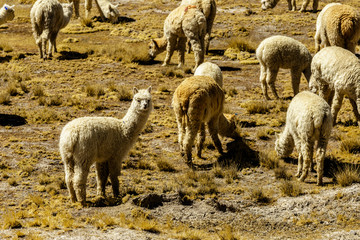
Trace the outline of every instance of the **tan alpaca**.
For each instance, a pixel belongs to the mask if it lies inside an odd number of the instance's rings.
[[[315,45],[315,51],[318,52],[321,47],[338,46],[347,49],[353,53],[355,53],[356,46],[360,37],[360,15],[359,11],[355,8],[350,6],[338,3],[330,3],[323,8],[318,17],[316,24]]]
[[[224,97],[224,93],[221,87],[217,84],[213,78],[206,76],[194,76],[185,79],[177,88],[174,93],[172,104],[176,117],[179,133],[178,139],[180,146],[181,153],[185,158],[187,164],[192,165],[192,155],[191,151],[195,138],[200,130],[198,145],[197,143],[197,154],[200,158],[202,147],[205,137],[205,123],[206,123],[212,139],[219,153],[223,152],[221,143],[218,136],[219,128],[219,119],[223,115]]]

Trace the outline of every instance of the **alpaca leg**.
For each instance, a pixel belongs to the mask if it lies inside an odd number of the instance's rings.
[[[198,135],[197,153],[197,155],[200,159],[201,158],[201,154],[203,147],[203,145],[206,137],[205,133],[206,135],[205,129],[205,125],[206,124],[202,123],[201,122],[200,131]]]
[[[318,7],[318,0],[313,0],[313,12],[315,12],[316,14]]]
[[[291,4],[292,6],[291,11],[296,11],[296,0],[291,0]]]
[[[353,109],[354,114],[357,120],[359,127],[360,125],[360,116],[359,112],[360,108],[360,98],[358,98],[356,102],[354,99],[349,99]]]
[[[312,157],[311,155],[310,157],[311,151],[312,153],[311,149],[313,146],[307,140],[309,139],[304,139],[306,140],[302,140],[301,149],[301,153],[303,157],[303,167],[301,176],[299,180],[303,182],[307,176],[311,165]]]
[[[177,37],[173,35],[171,35],[171,36],[167,38],[167,46],[166,50],[167,50],[166,56],[164,62],[162,66],[166,66],[169,65],[171,58],[176,47],[177,39]]]
[[[100,196],[104,197],[106,196],[105,192],[105,188],[109,174],[109,169],[107,161],[102,163],[96,163],[97,181],[97,195]]]
[[[92,0],[85,0],[85,18],[87,19],[89,18],[92,6]]]
[[[301,77],[301,71],[300,71],[297,69],[291,69],[292,86],[293,90],[294,96],[298,94],[299,92],[299,88]]]
[[[84,207],[86,204],[86,182],[89,170],[89,167],[85,166],[76,166],[75,164],[74,169],[74,187],[76,194],[77,199]]]
[[[177,111],[176,114],[176,118],[178,130],[178,143],[179,141],[181,155],[184,155],[184,147],[183,145],[185,133],[185,122],[183,122],[183,117],[181,111]]]
[[[298,139],[296,142],[295,140],[295,145],[298,152],[298,167],[297,172],[295,176],[298,177],[300,177],[302,173],[303,168],[304,160],[301,150],[301,143]]]
[[[314,38],[315,40],[315,53],[319,52],[320,51],[321,41],[321,39],[320,34],[317,30]]]
[[[119,182],[118,175],[119,177],[119,172],[118,168],[114,167],[116,168],[111,168],[110,171],[110,177],[113,193],[114,197],[118,197],[120,195],[119,188]]]
[[[267,71],[265,66],[261,64],[260,81],[262,89],[263,94],[266,100],[270,100],[269,95],[268,97],[267,86],[268,88],[266,81],[267,75]]]
[[[204,40],[196,39],[191,39],[190,41],[192,48],[192,49],[194,53],[195,62],[194,73],[196,69],[202,62],[203,64],[204,58]]]
[[[311,76],[311,68],[309,67],[307,68],[304,70],[303,69],[303,73],[306,79],[308,84],[309,84]]]
[[[205,46],[205,55],[208,55],[210,40],[210,33],[207,33],[205,36],[204,40]]]
[[[218,136],[218,130],[219,118],[218,116],[213,118],[208,122],[208,126],[209,132],[213,141],[215,145],[215,146],[220,154],[223,154],[222,144],[221,143]]]
[[[291,11],[292,9],[292,0],[287,0],[288,4],[288,10]]]
[[[332,110],[331,108],[331,110],[333,118],[333,125],[335,125],[336,121],[337,115],[341,107],[344,95],[340,93],[337,91],[336,90],[333,98]]]
[[[57,34],[53,34],[55,33],[51,34],[50,35],[49,43],[49,47],[48,51],[49,57],[52,57],[53,50],[55,52],[57,52],[56,47],[56,42],[55,44]]]
[[[186,163],[191,166],[192,166],[192,147],[196,136],[199,130],[200,126],[200,122],[190,122],[186,127],[186,132],[184,140],[184,144],[183,144],[186,155]]]
[[[38,40],[37,43],[39,50],[41,60],[43,57],[42,42],[41,40]]]
[[[310,1],[311,0],[304,0],[302,6],[300,10],[300,12],[304,12],[306,9]]]
[[[77,201],[76,194],[74,188],[74,184],[73,179],[74,181],[74,167],[71,159],[66,159],[68,160],[64,160],[65,176],[65,180],[70,196],[70,198],[72,202],[76,202]]]
[[[323,186],[323,179],[324,165],[324,161],[326,152],[326,148],[328,143],[328,137],[322,136],[321,135],[317,145],[317,152],[316,156],[317,170],[317,185],[321,186],[322,184]]]
[[[47,59],[46,45],[47,39],[42,38],[42,42],[41,46],[42,44],[43,59]]]
[[[178,68],[180,68],[184,65],[185,61],[185,57],[186,45],[187,38],[179,38],[178,41],[178,51],[179,53]]]
[[[278,72],[279,69],[272,69],[268,68],[267,70],[267,74],[266,81],[268,85],[272,91],[274,95],[277,98],[275,99],[279,99],[279,97],[276,90],[275,86],[275,82]]]

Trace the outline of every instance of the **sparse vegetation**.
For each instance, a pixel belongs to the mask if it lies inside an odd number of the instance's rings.
[[[346,165],[345,167],[341,168],[336,172],[335,176],[335,180],[340,186],[345,187],[350,185],[354,183],[360,183],[360,167],[356,166]]]
[[[295,197],[299,196],[299,195],[303,194],[303,191],[299,184],[293,181],[286,180],[282,180],[279,186],[281,192],[284,196]]]

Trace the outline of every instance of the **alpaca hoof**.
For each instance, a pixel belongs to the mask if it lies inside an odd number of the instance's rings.
[[[163,63],[164,64],[160,65],[164,67],[168,65],[167,63]]]

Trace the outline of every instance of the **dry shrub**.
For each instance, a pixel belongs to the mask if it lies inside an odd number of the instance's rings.
[[[229,42],[229,46],[227,47],[232,48],[238,49],[241,51],[243,51],[251,53],[255,53],[257,46],[257,45],[248,38],[244,38],[240,37],[241,38],[232,38]]]
[[[117,221],[112,217],[105,213],[100,213],[96,215],[88,222],[92,223],[92,225],[99,229],[101,229],[105,230],[109,227],[111,227],[115,225],[117,225]]]
[[[184,76],[185,76],[183,71],[182,70],[175,67],[170,67],[166,68],[162,70],[162,74],[167,77],[171,77],[184,78]]]
[[[263,114],[268,113],[273,107],[273,106],[265,101],[253,100],[251,100],[242,104],[242,107],[246,109],[249,114],[257,114],[255,113]]]
[[[0,104],[5,105],[10,105],[11,101],[10,100],[10,94],[8,92],[2,91],[0,94]]]
[[[262,166],[269,169],[274,169],[279,167],[279,159],[275,152],[276,151],[270,151],[268,152],[260,152],[259,157],[261,167]]]
[[[291,181],[285,180],[281,182],[279,187],[281,192],[284,196],[296,197],[301,195],[303,193],[302,189],[298,183]]]
[[[81,24],[83,27],[87,27],[92,28],[94,27],[92,20],[89,18],[81,18]]]
[[[118,99],[121,101],[131,101],[133,96],[132,95],[132,91],[130,91],[127,87],[121,86],[118,90],[117,88],[118,94]]]
[[[43,87],[39,85],[37,85],[33,90],[33,95],[37,97],[43,97],[45,95]]]
[[[104,47],[97,51],[100,56],[104,55],[117,61],[121,61],[125,63],[138,63],[147,62],[151,60],[151,59],[148,53],[148,45],[145,43],[120,43]]]
[[[261,187],[259,188],[255,188],[250,191],[250,198],[255,201],[261,203],[267,203],[271,202],[271,198],[270,198],[265,194],[263,189]]]
[[[156,164],[160,171],[169,172],[176,172],[176,170],[174,166],[167,160],[163,159],[159,159],[161,160],[158,160]]]
[[[342,138],[340,148],[342,151],[354,154],[359,154],[360,152],[360,138],[357,136],[351,136],[353,137],[347,136],[346,138],[344,137]]]
[[[291,178],[291,176],[286,169],[285,166],[279,166],[274,169],[275,178],[278,179],[290,180]]]
[[[341,187],[349,186],[354,183],[360,183],[360,170],[359,166],[350,165],[346,165],[346,166],[338,170],[336,174],[335,175],[335,180]]]
[[[7,87],[7,91],[10,95],[11,96],[15,96],[19,94],[19,91],[18,90],[15,82],[11,82],[13,83],[9,83]]]
[[[22,228],[22,224],[21,223],[18,219],[19,217],[15,212],[11,211],[7,212],[6,212],[1,216],[2,222],[2,229],[9,229]]]
[[[85,87],[85,91],[87,94],[87,96],[94,97],[94,96],[99,97],[103,95],[105,95],[105,91],[103,87],[101,85],[97,84],[93,85],[88,85]]]

